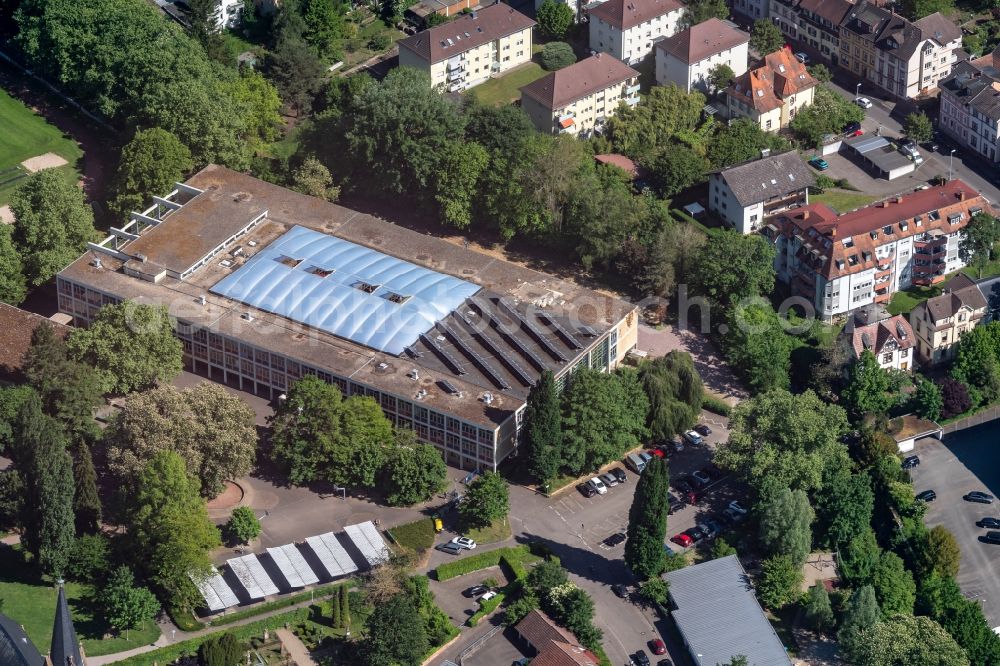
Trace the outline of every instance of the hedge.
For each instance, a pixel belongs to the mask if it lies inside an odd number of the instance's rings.
[[[710,412],[726,417],[730,416],[732,408],[729,404],[720,399],[707,394],[703,396],[702,404],[702,408]]]
[[[527,574],[527,570],[523,563],[521,557],[509,557],[505,555],[500,558],[500,564],[507,567],[513,575],[513,578],[517,580],[523,579]]]
[[[441,565],[435,571],[437,580],[442,582],[463,575],[467,574],[500,564],[501,559],[506,559],[508,563],[516,560],[519,564],[521,559],[530,553],[529,547],[525,544],[514,547],[507,547],[481,553]]]
[[[470,627],[475,627],[481,619],[487,616],[498,608],[505,598],[505,592],[501,591],[492,598],[480,605],[480,610],[468,618],[466,624]]]
[[[309,600],[319,600],[336,592],[345,584],[354,584],[354,579],[348,579],[334,584],[330,584],[316,588],[311,591],[302,592],[294,595],[257,606],[221,616],[208,622],[207,625],[212,627],[223,626],[250,617],[291,606]]]
[[[189,610],[184,610],[171,606],[166,611],[173,622],[181,631],[190,632],[197,631],[203,629],[206,625],[197,620],[193,614]]]

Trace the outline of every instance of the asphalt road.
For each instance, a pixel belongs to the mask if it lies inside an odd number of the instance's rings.
[[[963,501],[962,496],[971,490],[980,490],[1000,497],[1000,455],[995,446],[1000,437],[1000,422],[994,422],[946,436],[942,444],[920,445],[916,451],[922,462],[911,474],[916,492],[931,489],[937,493],[937,499],[928,505],[925,521],[928,526],[944,525],[955,535],[962,552],[961,566],[957,579],[966,597],[980,601],[989,624],[993,627],[1000,627],[1000,546],[983,543],[977,539],[987,531],[976,526],[975,522],[986,516],[1000,517],[1000,501],[988,505]]]

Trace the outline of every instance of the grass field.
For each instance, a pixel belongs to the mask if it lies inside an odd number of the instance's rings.
[[[828,189],[821,194],[810,194],[809,199],[811,203],[821,202],[826,204],[839,213],[844,213],[866,205],[874,201],[876,197],[871,196],[862,192],[854,192],[836,189]]]
[[[486,544],[497,543],[508,539],[511,535],[511,530],[509,521],[505,520],[498,520],[488,526],[480,528],[467,528],[463,531],[463,535],[471,538],[479,544]]]
[[[49,152],[55,153],[66,159],[70,163],[57,169],[73,182],[79,178],[78,163],[83,154],[77,143],[5,91],[0,88],[0,174],[0,205],[5,204],[13,191],[28,173],[18,164],[23,160]]]
[[[519,89],[547,74],[540,65],[532,61],[512,70],[503,76],[492,79],[472,89],[472,93],[483,104],[495,106],[509,104],[520,98]]]
[[[893,315],[908,313],[919,304],[928,299],[940,294],[941,290],[940,286],[936,285],[931,287],[924,287],[916,286],[904,291],[900,291],[894,294],[887,307],[888,312]]]
[[[25,561],[19,549],[2,546],[0,550],[0,597],[3,601],[3,613],[25,628],[26,633],[43,655],[48,651],[51,640],[56,601],[56,592],[51,582],[40,579]],[[160,633],[155,623],[149,622],[142,629],[129,631],[129,641],[122,637],[102,640],[103,635],[112,631],[95,612],[87,587],[69,581],[65,586],[68,601],[78,635],[88,656],[94,657],[118,652],[150,644],[158,638]]]

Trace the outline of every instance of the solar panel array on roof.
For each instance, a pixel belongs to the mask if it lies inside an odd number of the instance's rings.
[[[452,371],[459,375],[465,375],[467,373],[463,365],[431,336],[421,332],[419,336],[424,343],[440,356],[443,361],[447,364]]]
[[[200,579],[193,575],[189,576],[199,590],[206,602],[206,607],[212,612],[217,612],[239,604],[239,600],[216,569],[212,566],[212,573],[208,578]]]
[[[551,324],[550,325],[563,340],[569,346],[575,349],[582,349],[583,345],[574,337],[552,316],[547,313],[541,312],[538,316]]]
[[[359,524],[345,526],[344,531],[372,567],[388,560],[390,555],[389,550],[374,524],[370,520]]]
[[[358,566],[339,542],[333,532],[323,534],[306,538],[306,542],[316,555],[331,578],[337,578],[358,570]]]
[[[305,560],[302,555],[294,544],[288,544],[275,548],[267,548],[268,553],[279,569],[291,588],[300,588],[310,584],[317,583],[319,579]]]
[[[498,388],[506,390],[511,388],[509,384],[504,377],[497,372],[485,359],[469,346],[461,336],[453,329],[445,324],[441,323],[438,325],[445,333],[455,346],[459,348]]]
[[[233,573],[247,592],[251,599],[259,599],[271,595],[276,594],[280,591],[258,561],[255,555],[251,554],[242,557],[230,559],[227,563]]]
[[[500,306],[512,317],[517,321],[545,348],[548,353],[558,360],[564,362],[568,360],[566,356],[546,338],[542,332],[527,319],[521,315],[518,311],[501,299],[499,302]]]
[[[475,298],[469,299],[469,302],[479,313],[483,318],[488,320],[520,354],[526,358],[539,372],[544,371],[548,368],[538,355],[531,349],[524,344],[517,335],[495,317],[486,304]]]
[[[396,356],[479,289],[475,284],[433,271],[348,241],[296,225],[255,255],[243,266],[213,286],[212,292]]]

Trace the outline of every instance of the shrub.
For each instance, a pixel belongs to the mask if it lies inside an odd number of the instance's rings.
[[[554,71],[563,68],[576,62],[577,58],[571,46],[564,42],[548,42],[543,48],[541,56],[541,63],[544,69],[548,71]]]
[[[703,397],[702,402],[702,408],[708,411],[722,416],[729,417],[732,409],[730,405],[724,401],[716,397],[706,393]]]
[[[230,519],[226,525],[226,532],[232,540],[238,543],[248,543],[260,535],[261,526],[259,521],[251,508],[247,506],[239,506],[233,510]]]
[[[830,177],[824,174],[821,174],[816,177],[816,189],[821,193],[826,190],[832,188],[836,186],[836,181]]]
[[[227,632],[219,636],[207,639],[199,648],[199,663],[203,666],[232,666],[240,661],[244,652],[244,645],[232,634]]]
[[[942,403],[941,417],[947,419],[961,414],[969,410],[973,404],[969,394],[968,387],[960,381],[950,378],[944,378],[939,382],[941,390]]]
[[[435,570],[438,581],[444,581],[493,566],[498,566],[502,558],[507,558],[508,564],[512,561],[518,561],[530,551],[526,544],[514,547],[501,548],[466,557],[463,559],[441,565]]]
[[[487,601],[480,604],[480,609],[467,620],[466,624],[471,627],[476,626],[480,620],[487,616],[497,609],[504,600],[505,596],[505,592],[498,592],[494,597]]]
[[[384,34],[379,34],[372,37],[369,41],[367,45],[370,50],[380,52],[386,50],[391,46],[392,42],[391,38]]]

